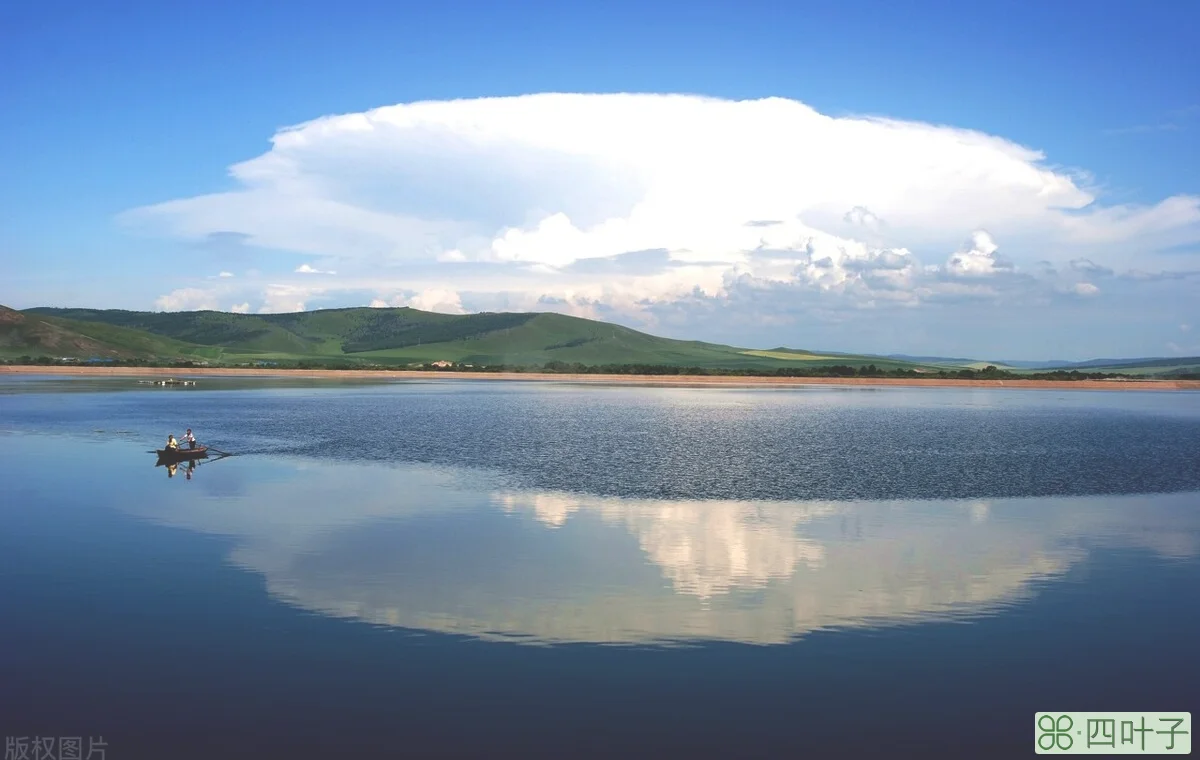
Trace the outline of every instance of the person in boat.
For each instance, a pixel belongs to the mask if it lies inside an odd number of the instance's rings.
[[[173,435],[174,434],[169,434],[167,443],[166,448],[169,451],[174,451],[178,450],[178,443]]]
[[[196,449],[196,440],[190,428],[185,432],[184,441],[186,441],[189,449]]]

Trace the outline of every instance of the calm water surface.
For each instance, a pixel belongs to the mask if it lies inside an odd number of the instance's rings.
[[[684,389],[488,382],[332,383],[205,380],[195,388],[147,388],[125,379],[0,378],[0,730],[7,736],[104,736],[108,758],[273,757],[1020,757],[1032,754],[1035,710],[1179,711],[1198,708],[1200,617],[1200,394],[970,389]],[[150,451],[187,427],[227,456],[168,471]]]

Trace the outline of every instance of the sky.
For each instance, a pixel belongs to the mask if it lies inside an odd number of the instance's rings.
[[[214,309],[252,313],[388,304],[444,312],[553,311],[619,323],[659,335],[747,346],[1025,360],[1200,355],[1200,4],[1187,0],[1030,3],[974,2],[649,3],[383,2],[18,2],[0,6],[0,303],[16,308],[47,306],[165,310]]]

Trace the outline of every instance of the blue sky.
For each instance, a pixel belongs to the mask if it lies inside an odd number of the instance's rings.
[[[1200,8],[1194,3],[606,3],[579,10],[560,3],[69,3],[7,3],[0,12],[3,121],[0,126],[0,304],[270,311],[388,303],[449,311],[549,309],[608,319],[660,334],[750,345],[1025,358],[1200,354],[1200,55],[1195,44]],[[522,98],[542,93],[583,94],[585,99]],[[303,123],[282,146],[272,136]]]

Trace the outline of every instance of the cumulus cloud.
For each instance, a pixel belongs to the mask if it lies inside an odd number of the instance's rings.
[[[163,311],[215,310],[219,308],[217,304],[216,296],[213,291],[196,288],[184,288],[175,290],[168,294],[158,297],[155,302],[156,310]]]
[[[860,206],[859,205],[847,212],[843,220],[849,224],[865,228],[872,230],[876,230],[880,227],[881,221],[876,215],[869,210]]]
[[[224,278],[230,278],[234,277],[233,273],[226,271],[221,271],[217,277]]]
[[[304,264],[294,269],[295,273],[306,274],[335,275],[337,271],[327,270],[322,270],[315,268],[308,264]]]
[[[967,244],[950,256],[947,265],[947,271],[953,275],[964,276],[985,276],[994,274],[1005,267],[999,263],[995,256],[998,247],[990,235],[986,231],[980,230],[973,233]]]
[[[304,311],[308,300],[325,292],[325,288],[310,288],[286,284],[269,284],[263,294],[263,302],[258,313],[284,313]]]
[[[271,152],[232,167],[239,190],[174,201],[134,211],[129,220],[160,224],[189,238],[236,231],[252,244],[289,250],[311,250],[333,237],[338,255],[378,253],[417,258],[449,251],[551,263],[653,248],[701,250],[724,256],[744,246],[748,221],[795,219],[870,227],[885,218],[893,229],[915,231],[944,242],[964,235],[963,224],[1005,232],[1033,230],[1108,241],[1169,230],[1200,221],[1200,198],[1176,197],[1150,207],[1094,207],[1095,195],[1074,176],[1042,166],[1042,153],[993,136],[967,130],[872,117],[830,118],[798,102],[777,98],[738,102],[689,96],[541,94],[521,97],[414,103],[319,119],[276,133]]]
[[[424,311],[452,314],[459,314],[466,313],[460,295],[453,290],[442,288],[431,288],[419,292],[397,295],[389,299],[378,298],[371,301],[370,306],[375,308],[388,307],[408,307]]]
[[[248,313],[250,310],[250,306],[249,302],[244,302],[240,304],[235,304],[230,307],[230,311],[233,313],[242,314]]]
[[[747,291],[777,294],[792,311],[811,315],[831,309],[901,307],[1044,292],[1084,292],[1093,280],[1121,271],[1176,272],[1200,267],[1200,254],[1162,252],[1200,241],[1200,198],[1180,194],[1149,205],[1105,205],[1085,173],[1050,167],[1039,150],[976,131],[869,116],[832,118],[796,101],[779,98],[739,101],[681,95],[554,94],[412,103],[317,119],[277,132],[269,151],[230,168],[237,189],[136,208],[122,217],[130,225],[196,241],[236,239],[241,252],[253,249],[316,255],[340,272],[338,290],[369,292],[362,302],[418,298],[442,310],[469,309],[489,300],[635,318],[648,326],[670,304],[738,303],[759,309]],[[281,294],[277,280],[269,302],[304,307],[307,299]],[[307,278],[335,272],[306,263],[294,272]]]

